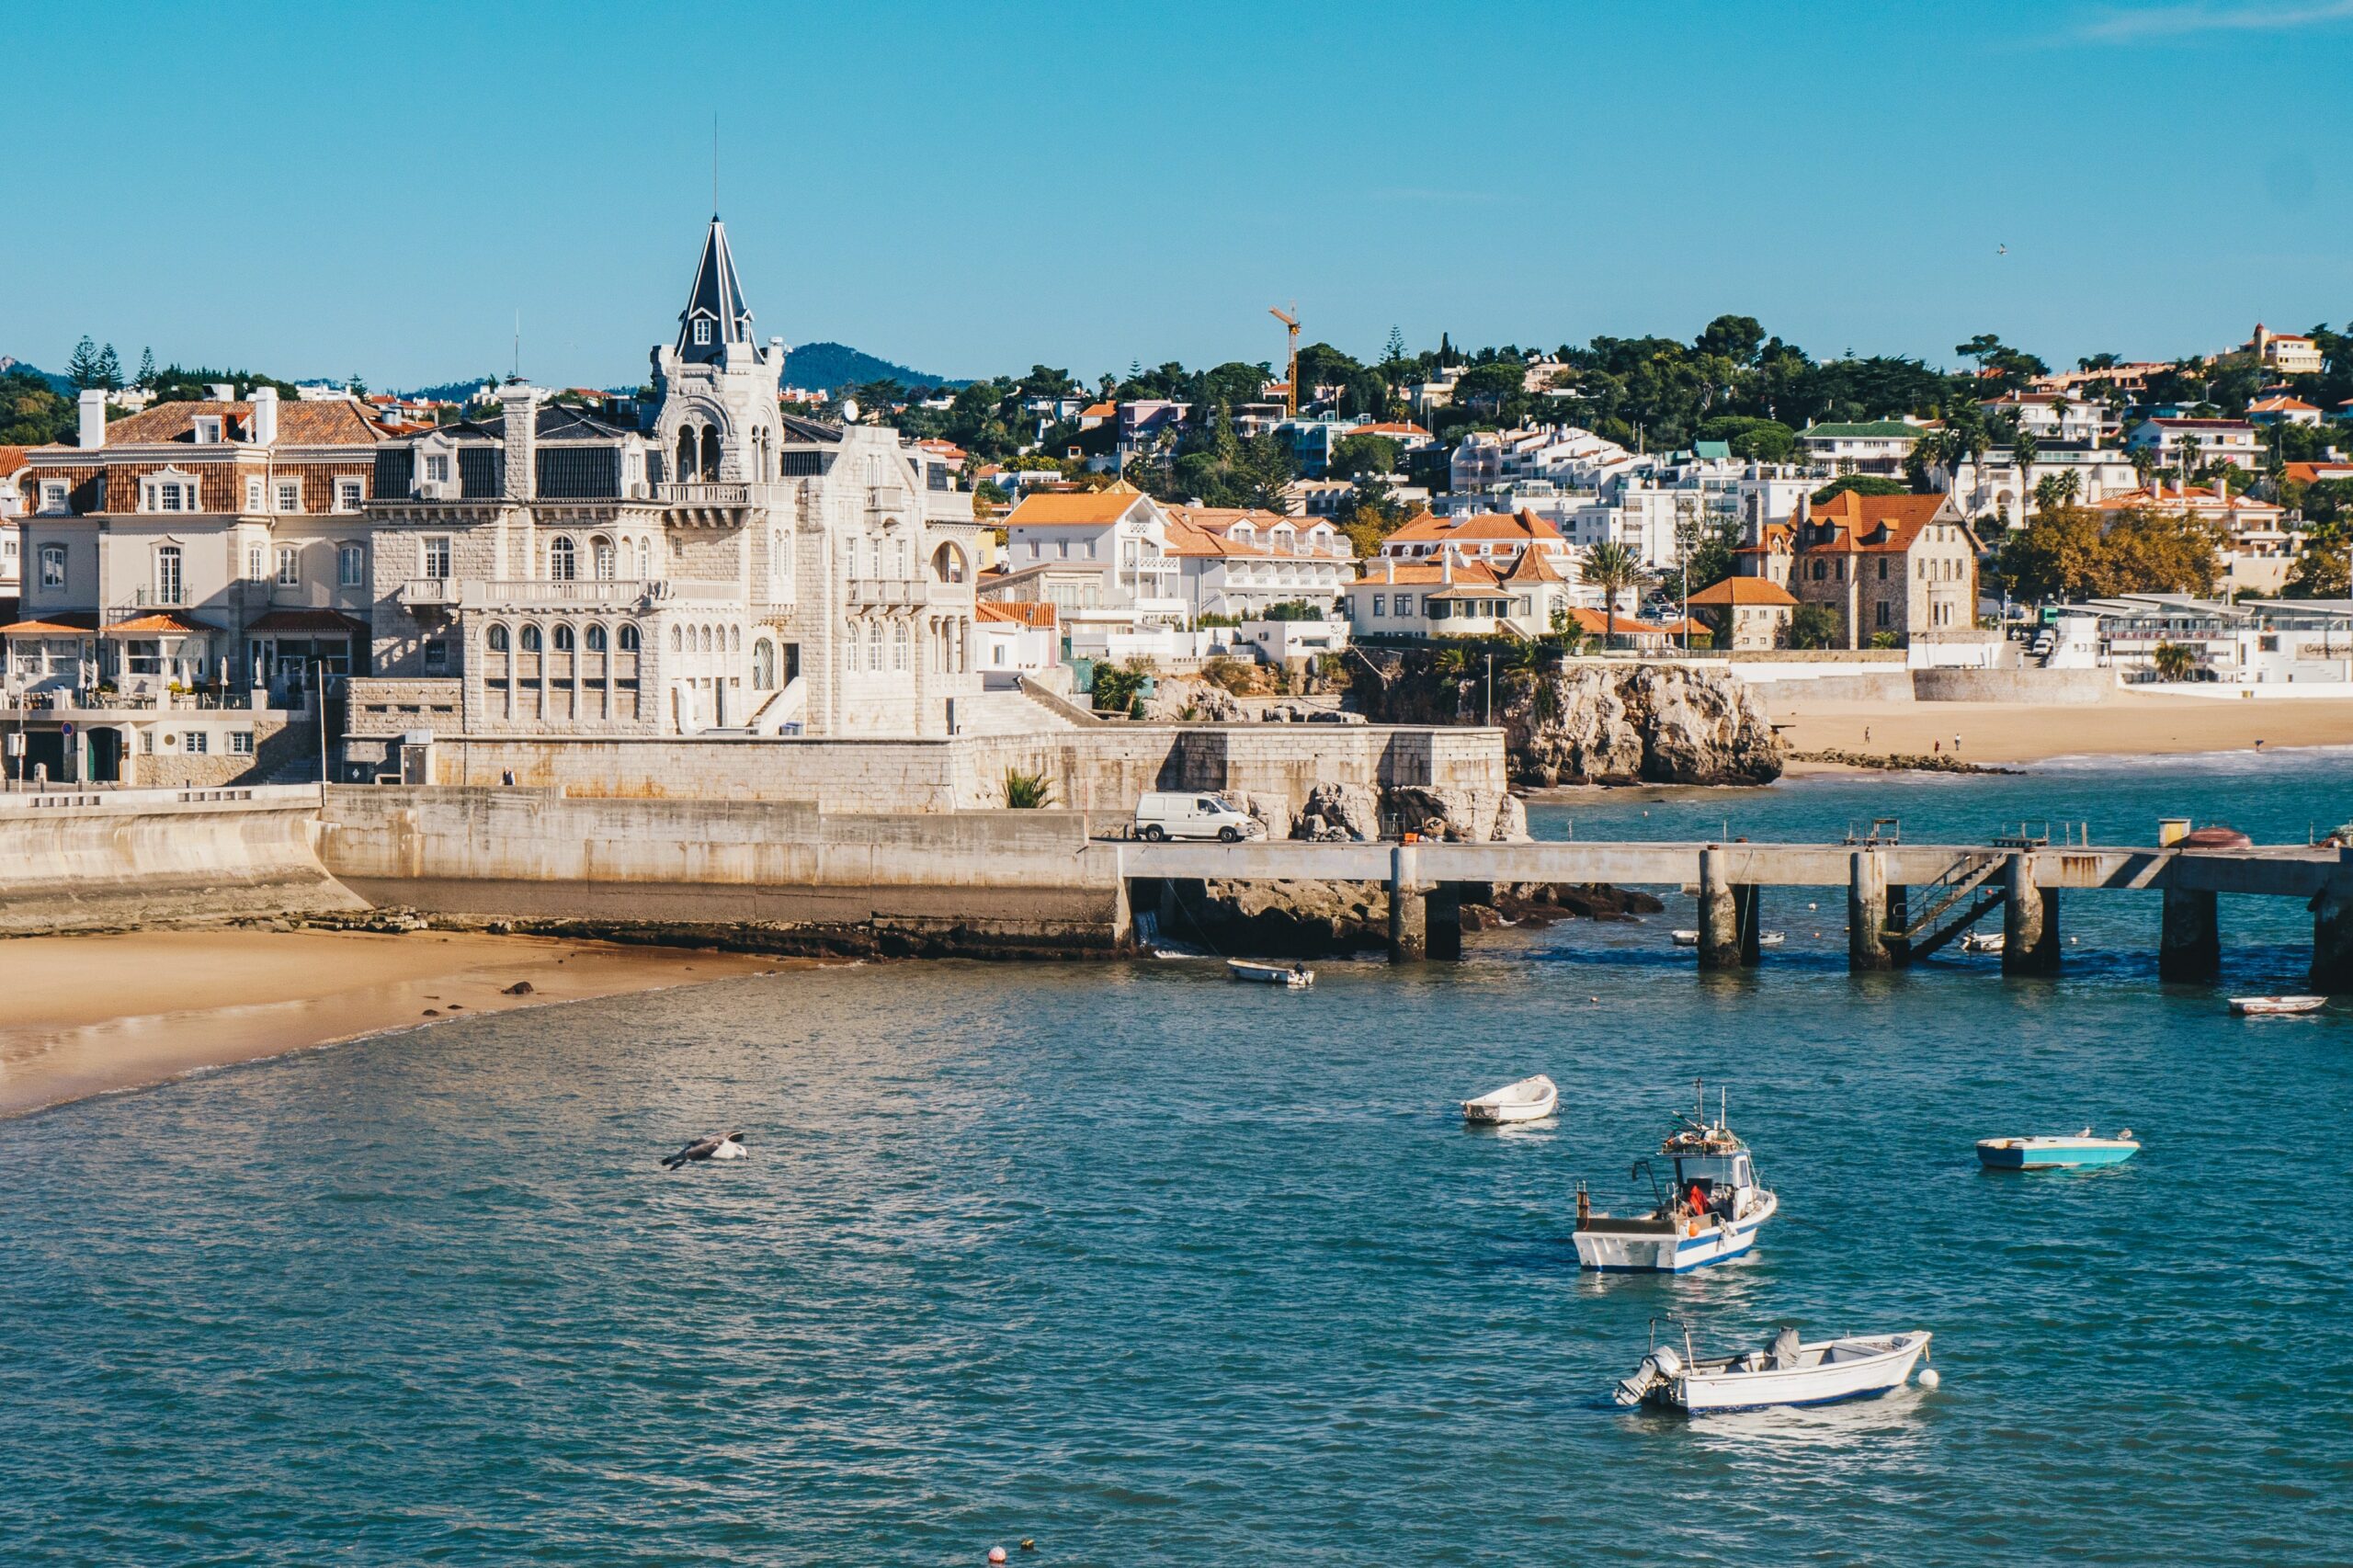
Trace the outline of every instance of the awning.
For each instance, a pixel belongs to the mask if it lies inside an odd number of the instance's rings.
[[[247,635],[309,635],[330,634],[367,635],[371,631],[368,623],[328,608],[273,608],[247,625]]]
[[[107,625],[99,629],[103,636],[148,637],[162,635],[218,635],[223,629],[172,610],[154,610]]]
[[[97,631],[96,612],[61,611],[28,619],[0,627],[0,635],[85,635]]]

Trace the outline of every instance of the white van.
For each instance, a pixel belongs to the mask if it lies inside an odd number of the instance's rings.
[[[1168,839],[1215,839],[1230,843],[1265,835],[1265,825],[1223,798],[1209,793],[1148,792],[1141,796],[1134,817],[1134,828],[1139,837],[1154,842]]]

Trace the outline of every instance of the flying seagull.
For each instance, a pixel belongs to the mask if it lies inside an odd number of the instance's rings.
[[[2007,253],[2007,247],[2006,243],[1997,244],[1997,256],[2006,256]]]
[[[737,1131],[709,1137],[690,1144],[661,1162],[664,1167],[674,1170],[689,1162],[738,1159],[749,1156],[742,1142],[743,1133]]]

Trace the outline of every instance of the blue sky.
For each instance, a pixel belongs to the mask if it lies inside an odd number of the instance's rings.
[[[84,331],[137,355],[406,385],[506,369],[519,309],[525,372],[550,383],[637,381],[650,344],[673,331],[710,202],[710,112],[720,112],[722,206],[762,335],[844,341],[939,375],[1276,357],[1281,338],[1266,307],[1298,300],[1309,336],[1370,356],[1395,323],[1412,343],[1558,345],[1604,333],[1692,335],[1715,312],[1745,312],[1812,352],[1907,352],[1938,362],[1982,329],[2063,362],[2096,350],[2163,358],[2241,341],[2256,319],[2291,328],[2353,318],[2353,0],[2215,0],[2159,4],[1339,5],[832,6],[436,5],[9,6],[13,100],[15,238],[0,251],[0,350],[55,369]]]

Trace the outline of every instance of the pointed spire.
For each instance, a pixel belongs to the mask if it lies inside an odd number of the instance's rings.
[[[745,302],[722,222],[713,214],[688,304],[680,314],[681,329],[676,347],[681,358],[691,363],[715,362],[722,358],[727,343],[752,345],[752,312]]]

